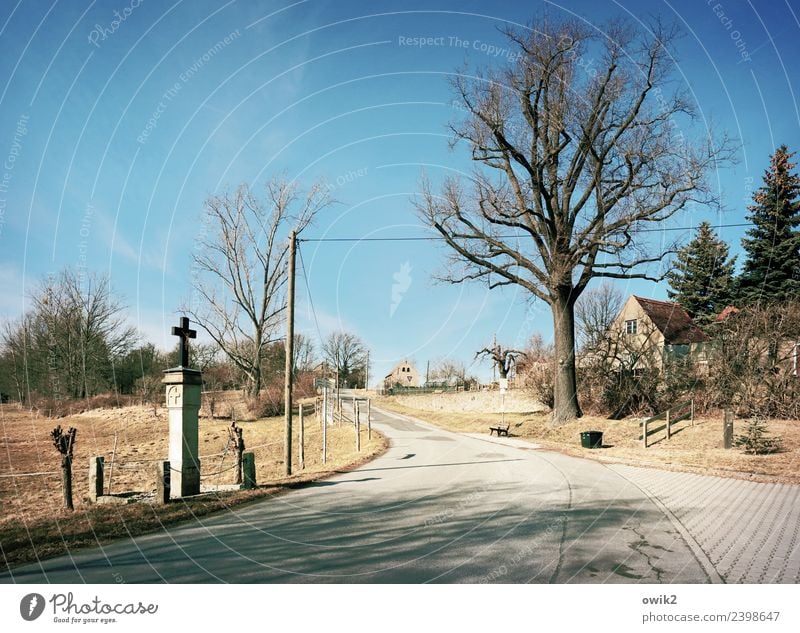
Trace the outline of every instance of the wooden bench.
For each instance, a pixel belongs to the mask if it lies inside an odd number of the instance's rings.
[[[510,422],[504,426],[499,425],[494,427],[490,427],[490,436],[497,432],[498,437],[502,435],[509,436]]]

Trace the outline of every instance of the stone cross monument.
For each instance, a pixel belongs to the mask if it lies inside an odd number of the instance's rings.
[[[202,382],[200,370],[188,368],[188,339],[196,337],[196,331],[189,329],[189,318],[181,317],[180,326],[172,328],[172,335],[179,336],[180,366],[165,371],[163,381],[166,387],[166,405],[168,409],[169,427],[170,497],[176,498],[200,493],[200,463],[198,457],[198,424]]]

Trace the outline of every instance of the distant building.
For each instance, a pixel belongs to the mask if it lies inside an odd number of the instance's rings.
[[[653,351],[657,364],[662,368],[664,359],[671,357],[691,356],[695,362],[701,365],[706,365],[705,345],[710,338],[697,326],[686,311],[677,303],[654,300],[631,295],[610,328],[624,342],[623,349],[635,356],[642,352]]]
[[[408,360],[404,360],[398,363],[390,373],[385,376],[384,381],[384,388],[388,389],[396,385],[401,385],[405,387],[420,387],[420,377],[414,364]]]

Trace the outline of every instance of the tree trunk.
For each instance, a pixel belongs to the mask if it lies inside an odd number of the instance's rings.
[[[551,419],[552,426],[558,426],[582,415],[577,397],[575,353],[574,314],[574,297],[571,296],[572,288],[562,292],[551,302],[551,308],[553,315],[555,351],[553,362],[553,375],[554,403]]]
[[[259,397],[262,384],[261,368],[259,363],[256,363],[248,377],[249,379],[248,396],[254,399]]]

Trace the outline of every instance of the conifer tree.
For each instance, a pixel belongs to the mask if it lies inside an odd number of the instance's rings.
[[[721,310],[732,301],[735,258],[729,258],[729,249],[727,244],[717,236],[708,222],[702,222],[698,227],[696,237],[679,251],[673,269],[666,275],[671,288],[667,292],[671,299],[675,300],[702,326],[710,323]]]
[[[740,295],[745,303],[797,300],[800,296],[800,219],[800,178],[792,171],[796,165],[790,162],[792,155],[783,144],[771,157],[770,167],[765,171],[764,183],[753,196],[754,204],[748,207],[751,213],[748,218],[754,225],[747,233],[742,243],[747,256],[739,282]]]

